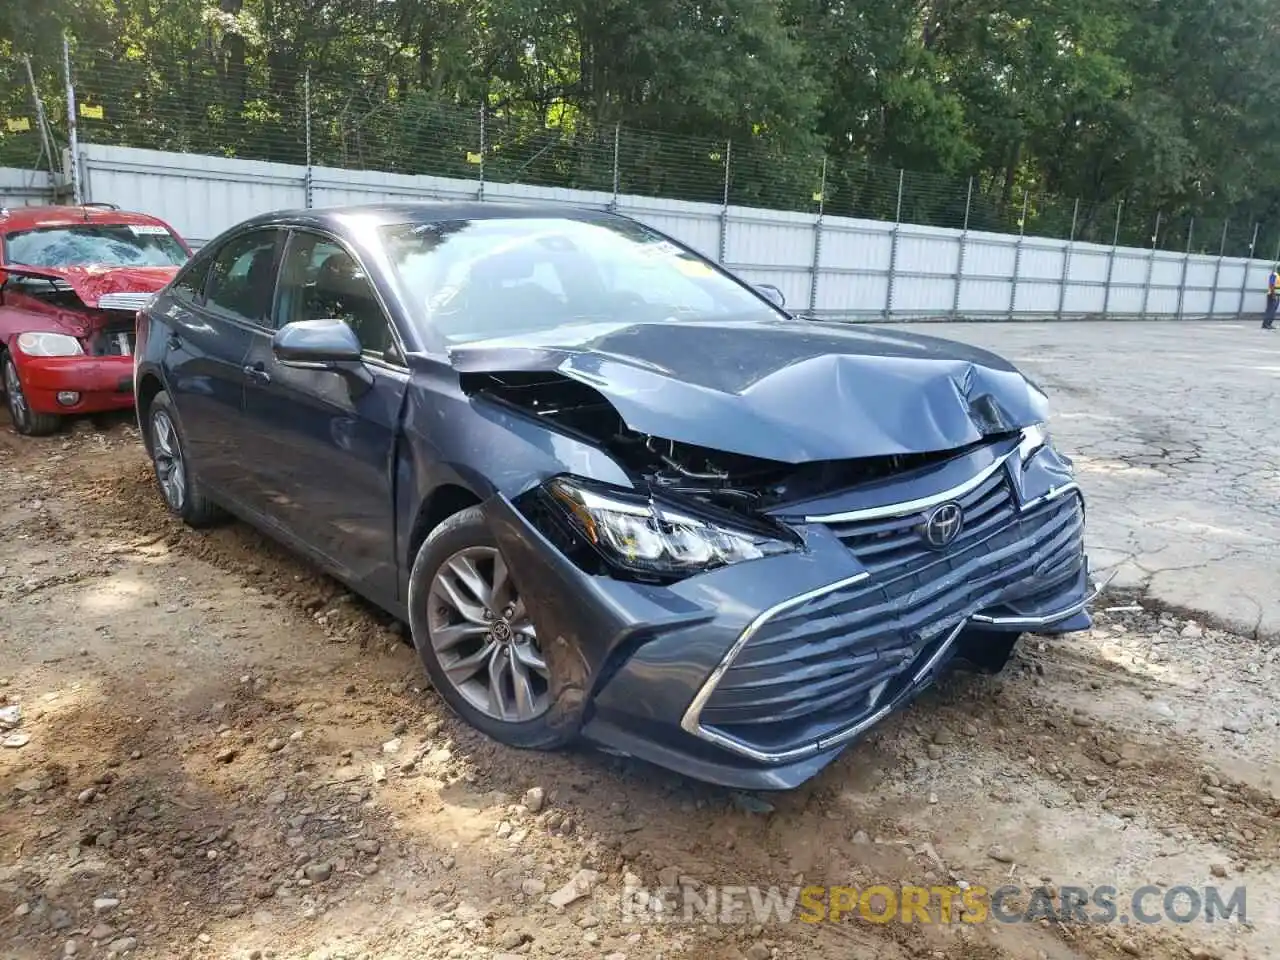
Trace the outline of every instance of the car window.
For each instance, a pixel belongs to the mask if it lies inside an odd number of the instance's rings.
[[[201,302],[210,268],[210,257],[197,254],[185,269],[170,283],[169,294],[187,302]]]
[[[454,342],[548,330],[564,324],[609,321],[630,323],[698,321],[703,319],[774,320],[782,316],[770,304],[699,256],[684,249],[650,228],[631,220],[541,217],[492,218],[474,220],[395,224],[381,230],[388,255],[408,298],[412,320]]]
[[[364,270],[339,243],[323,236],[300,231],[291,234],[283,258],[274,324],[278,328],[292,322],[322,319],[342,319],[353,329],[366,355],[393,362],[400,355],[389,322]]]
[[[231,239],[216,254],[208,278],[205,294],[206,304],[229,314],[256,324],[265,324],[268,318],[273,288],[276,247],[279,233],[275,228],[251,232]]]
[[[89,223],[81,225],[38,228],[9,234],[5,239],[5,256],[8,263],[15,265],[60,268],[80,266],[139,267],[164,267],[184,264],[188,259],[188,253],[166,227],[156,224],[141,225]]]

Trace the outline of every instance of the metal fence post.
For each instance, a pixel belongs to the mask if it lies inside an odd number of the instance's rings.
[[[619,205],[620,181],[620,142],[621,126],[620,122],[615,125],[615,135],[613,149],[612,192],[612,198],[610,204],[610,212],[616,212]]]
[[[905,169],[900,169],[894,225],[892,229],[890,257],[886,289],[886,297],[883,314],[885,321],[891,317],[896,276],[896,267],[901,218],[901,213],[905,176]]]
[[[50,135],[50,127],[33,73],[29,56],[24,56],[23,60],[33,102],[40,139],[42,152],[49,165],[50,189],[56,193],[57,187],[57,180],[56,171],[58,164],[58,158],[55,154],[53,145]]]
[[[1244,274],[1242,278],[1240,291],[1238,308],[1236,316],[1240,319],[1243,315],[1249,275],[1259,232],[1260,223],[1255,223],[1252,238],[1249,247],[1249,254],[1244,269]]]
[[[1070,279],[1070,275],[1074,245],[1074,238],[1077,227],[1080,199],[1076,198],[1073,210],[1073,216],[1068,243],[1064,251],[1064,255],[1059,294],[1059,300],[1056,318],[1062,320],[1065,310],[1065,301]]]
[[[1192,240],[1194,225],[1194,217],[1190,217],[1188,226],[1186,248],[1182,264],[1178,297],[1177,316],[1178,320],[1183,319],[1187,276],[1192,245]]]
[[[1028,209],[1029,195],[1029,190],[1024,187],[1024,201],[1019,222],[1019,233],[1015,248],[1015,255],[1009,302],[1008,319],[1013,321],[1016,309],[1016,300],[1025,231],[1025,221]]]
[[[1162,215],[1162,211],[1157,211],[1154,231],[1152,237],[1151,253],[1148,260],[1143,295],[1141,313],[1141,318],[1145,319],[1148,313],[1150,293],[1153,275],[1157,241],[1160,229]]]
[[[68,118],[68,138],[70,158],[70,173],[73,201],[74,205],[80,205],[83,201],[80,172],[80,164],[75,95],[72,73],[68,34],[63,34],[63,52]]]
[[[820,181],[820,189],[818,195],[818,213],[814,228],[814,248],[811,269],[811,279],[809,291],[809,311],[812,315],[817,309],[817,295],[820,273],[825,205],[825,188],[827,177],[827,158],[823,156]]]
[[[731,156],[732,140],[727,140],[726,145],[724,164],[724,172],[719,231],[718,262],[723,266],[726,260],[728,237],[730,189],[731,179]]]
[[[311,103],[310,72],[308,67],[304,74],[304,122],[305,144],[305,173],[304,190],[305,208],[310,209],[313,205],[312,134],[311,125]]]
[[[969,225],[973,187],[973,177],[971,176],[968,181],[964,219],[962,230],[959,240],[959,246],[951,315],[953,319],[958,319],[962,285],[965,271],[965,262],[967,250],[967,237]]]
[[[479,148],[479,182],[477,199],[482,202],[485,198],[485,164],[486,142],[486,103],[482,102],[480,109]]]
[[[1225,254],[1225,246],[1229,225],[1229,220],[1224,220],[1223,229],[1220,242],[1220,249],[1215,269],[1209,312],[1210,320],[1216,313],[1216,304],[1218,293],[1221,270]]]
[[[1118,247],[1118,240],[1124,203],[1122,200],[1118,202],[1116,223],[1113,235],[1113,243],[1109,253],[1105,284],[1103,318],[1108,317],[1110,312],[1110,302],[1115,259]]]

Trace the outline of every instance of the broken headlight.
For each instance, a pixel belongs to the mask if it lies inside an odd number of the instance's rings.
[[[658,577],[679,577],[735,563],[795,551],[800,544],[775,536],[702,518],[644,496],[561,477],[549,482],[546,489],[580,536],[602,554],[609,563],[637,574]]]
[[[1051,438],[1047,423],[1042,422],[1023,429],[1018,448],[1019,461],[1024,464],[1036,454],[1051,444]]]

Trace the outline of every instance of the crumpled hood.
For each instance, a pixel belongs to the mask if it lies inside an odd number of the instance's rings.
[[[1007,361],[991,353],[951,341],[904,332],[796,320],[776,322],[680,322],[570,326],[528,336],[483,341],[450,349],[451,364],[459,373],[553,371],[590,385],[611,402],[628,427],[638,432],[718,450],[791,463],[941,451],[968,445],[992,434],[1011,431],[1047,419],[1047,398]]]
[[[153,293],[163,288],[178,272],[178,266],[150,267],[114,267],[102,266],[72,267],[32,267],[21,265],[6,268],[12,273],[30,276],[39,276],[64,281],[71,286],[79,299],[89,308],[97,308],[102,297],[109,294],[142,293]]]

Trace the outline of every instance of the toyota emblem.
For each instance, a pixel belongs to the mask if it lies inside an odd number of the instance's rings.
[[[953,501],[937,506],[928,516],[922,528],[923,537],[930,546],[939,549],[949,546],[959,535],[963,527],[964,516],[961,506]]]

